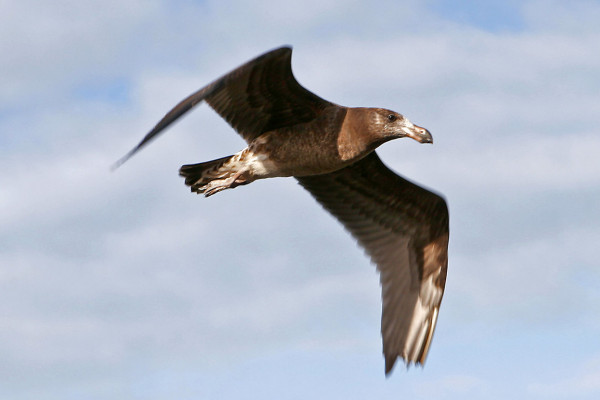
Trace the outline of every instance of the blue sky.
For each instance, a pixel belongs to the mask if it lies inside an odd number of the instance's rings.
[[[0,16],[0,49],[3,54],[0,101],[0,398],[25,399],[381,398],[594,399],[600,395],[600,271],[596,255],[600,236],[600,113],[600,3],[593,1],[414,1],[308,0],[303,2],[265,1],[127,1],[48,2],[30,0],[4,2]],[[379,148],[380,157],[396,172],[446,195],[451,215],[450,263],[446,291],[429,357],[424,369],[397,367],[390,378],[385,379],[380,336],[380,288],[375,269],[340,226],[291,179],[262,181],[206,199],[191,194],[176,173],[180,165],[233,154],[245,144],[209,107],[201,106],[115,173],[108,167],[127,151],[180,99],[254,56],[285,43],[294,46],[293,69],[301,84],[328,100],[348,106],[380,106],[397,110],[432,132],[436,144],[427,147],[399,139]]]

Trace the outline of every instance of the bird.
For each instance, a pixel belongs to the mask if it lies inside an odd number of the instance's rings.
[[[389,376],[397,360],[402,359],[406,365],[424,365],[435,329],[446,282],[448,258],[449,222],[448,206],[443,196],[422,187],[396,174],[383,163],[375,151],[381,144],[394,139],[407,137],[422,143],[433,143],[431,133],[426,129],[414,124],[401,114],[384,108],[346,107],[327,101],[301,86],[293,75],[291,64],[292,46],[284,46],[267,52],[242,65],[185,98],[167,113],[136,146],[112,167],[118,167],[154,139],[175,121],[200,103],[205,102],[225,120],[247,143],[247,147],[232,155],[201,163],[183,165],[178,171],[191,191],[208,197],[227,189],[249,184],[257,180],[276,177],[293,177],[331,214],[339,221],[363,249],[379,272],[382,295],[381,331],[385,364],[385,376]]]

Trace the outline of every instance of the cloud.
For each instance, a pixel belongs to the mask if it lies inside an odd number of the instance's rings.
[[[11,397],[64,398],[64,393],[99,393],[98,398],[128,397],[128,385],[148,386],[148,375],[166,376],[173,371],[206,377],[211,366],[228,367],[285,347],[320,353],[336,347],[354,355],[373,345],[373,363],[380,363],[378,276],[354,242],[291,178],[260,182],[206,199],[190,194],[175,172],[180,164],[217,158],[238,151],[244,144],[205,104],[113,174],[108,170],[174,103],[211,80],[257,54],[284,43],[294,44],[293,69],[302,84],[325,98],[346,105],[379,105],[396,109],[433,131],[434,147],[398,140],[381,148],[382,159],[395,170],[444,194],[450,203],[452,236],[448,286],[435,345],[445,359],[429,360],[423,375],[401,375],[399,383],[420,379],[420,395],[442,388],[455,396],[491,394],[509,374],[489,360],[486,372],[464,370],[462,360],[508,357],[503,346],[522,349],[533,370],[540,365],[524,338],[545,331],[565,332],[566,339],[543,334],[551,349],[578,339],[594,353],[596,342],[590,339],[599,328],[593,317],[598,307],[595,249],[598,239],[599,141],[596,137],[600,62],[596,24],[576,24],[577,18],[593,19],[599,8],[589,1],[567,9],[557,3],[526,2],[519,10],[522,28],[498,32],[477,21],[464,23],[427,8],[420,2],[387,2],[378,8],[367,2],[260,3],[256,5],[216,2],[109,2],[51,6],[32,1],[9,3],[11,11],[0,15],[3,53],[10,55],[0,83],[6,89],[0,97],[0,176],[0,311],[4,317],[0,331],[4,395]],[[521,390],[537,398],[572,391],[586,397],[596,393],[594,367],[555,383],[534,372],[523,373]],[[368,379],[332,362],[330,370],[345,371],[350,386]],[[574,350],[574,362],[583,363],[591,356]],[[565,330],[563,326],[579,326],[589,334]],[[461,348],[461,334],[475,340]],[[381,378],[381,369],[373,368],[373,380]],[[502,338],[509,328],[520,334]]]
[[[102,2],[95,1],[78,4],[70,2],[60,2],[50,5],[42,1],[29,0],[21,2],[7,2],[5,13],[0,18],[0,32],[3,38],[11,38],[0,42],[0,49],[8,56],[4,64],[5,69],[0,81],[4,89],[0,98],[0,106],[7,107],[18,106],[24,102],[37,103],[41,96],[65,96],[74,85],[94,75],[118,73],[124,63],[119,59],[127,54],[126,50],[132,46],[135,35],[146,21],[158,12],[157,2],[141,2],[132,0],[125,2],[112,1]]]
[[[464,375],[451,375],[440,378],[436,381],[429,381],[424,383],[416,388],[416,391],[419,397],[451,398],[456,395],[461,396],[489,396],[490,387],[488,383],[480,378],[474,376]]]
[[[515,322],[521,319],[531,324],[551,324],[570,319],[585,325],[587,319],[592,317],[593,309],[580,307],[593,293],[594,288],[582,286],[578,276],[583,274],[597,281],[596,264],[591,250],[595,241],[599,239],[597,231],[588,229],[571,229],[545,235],[539,235],[523,242],[500,246],[490,246],[488,250],[469,253],[469,258],[464,258],[462,251],[457,261],[461,266],[456,273],[453,283],[459,294],[468,298],[474,309],[491,309],[495,311],[482,318],[495,319],[499,317],[509,319]]]
[[[575,371],[571,371],[568,377],[562,377],[556,380],[549,382],[539,382],[533,383],[528,386],[529,393],[534,396],[542,396],[545,398],[595,398],[600,392],[600,367],[597,356],[593,361],[588,362],[585,366],[576,367]]]

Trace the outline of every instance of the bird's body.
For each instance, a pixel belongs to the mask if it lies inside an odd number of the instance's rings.
[[[378,135],[385,125],[392,125],[402,117],[392,111],[378,108],[349,108],[337,106],[332,106],[325,109],[318,117],[311,121],[266,132],[250,141],[245,149],[227,158],[220,159],[215,163],[210,162],[183,166],[180,171],[194,191],[209,196],[222,190],[250,183],[256,180],[275,177],[305,176],[318,175],[335,171],[352,164],[364,157],[385,141],[393,139],[393,136],[382,137]],[[390,115],[397,120],[389,121]]]
[[[192,107],[204,100],[228,122],[247,141],[248,147],[233,155],[206,162],[181,166],[180,173],[193,191],[207,196],[261,179],[292,176],[349,230],[380,270],[383,295],[382,333],[387,374],[391,370],[398,356],[404,358],[407,364],[424,362],[435,327],[446,279],[448,234],[448,215],[446,203],[442,198],[400,177],[385,167],[374,151],[382,143],[396,138],[410,137],[422,143],[432,143],[431,136],[428,131],[413,124],[400,114],[381,108],[347,108],[323,100],[299,85],[291,73],[291,49],[284,47],[267,53],[245,64],[183,100],[160,121],[133,150],[124,157],[122,163]]]
[[[335,171],[350,163],[351,159],[345,159],[338,154],[337,143],[339,132],[334,128],[341,125],[347,113],[346,108],[330,107],[314,120],[307,122],[266,132],[248,142],[248,147],[232,156],[219,170],[225,173],[241,173],[239,180],[249,183],[255,180],[276,177],[303,176]],[[183,166],[181,173],[188,171],[190,166]]]

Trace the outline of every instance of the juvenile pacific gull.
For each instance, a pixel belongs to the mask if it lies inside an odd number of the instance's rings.
[[[281,47],[257,57],[189,96],[174,107],[116,166],[124,162],[195,105],[205,101],[243,137],[249,146],[233,155],[202,163],[181,166],[180,174],[192,191],[207,196],[264,178],[293,176],[323,207],[337,218],[365,250],[379,271],[382,288],[382,334],[386,376],[391,371],[398,357],[403,358],[406,364],[424,364],[435,327],[446,281],[449,216],[446,203],[443,198],[395,174],[383,164],[374,150],[383,143],[396,138],[409,137],[421,143],[432,143],[432,136],[427,130],[412,123],[400,113],[381,108],[347,108],[324,100],[302,87],[294,78],[291,68],[291,47]]]

